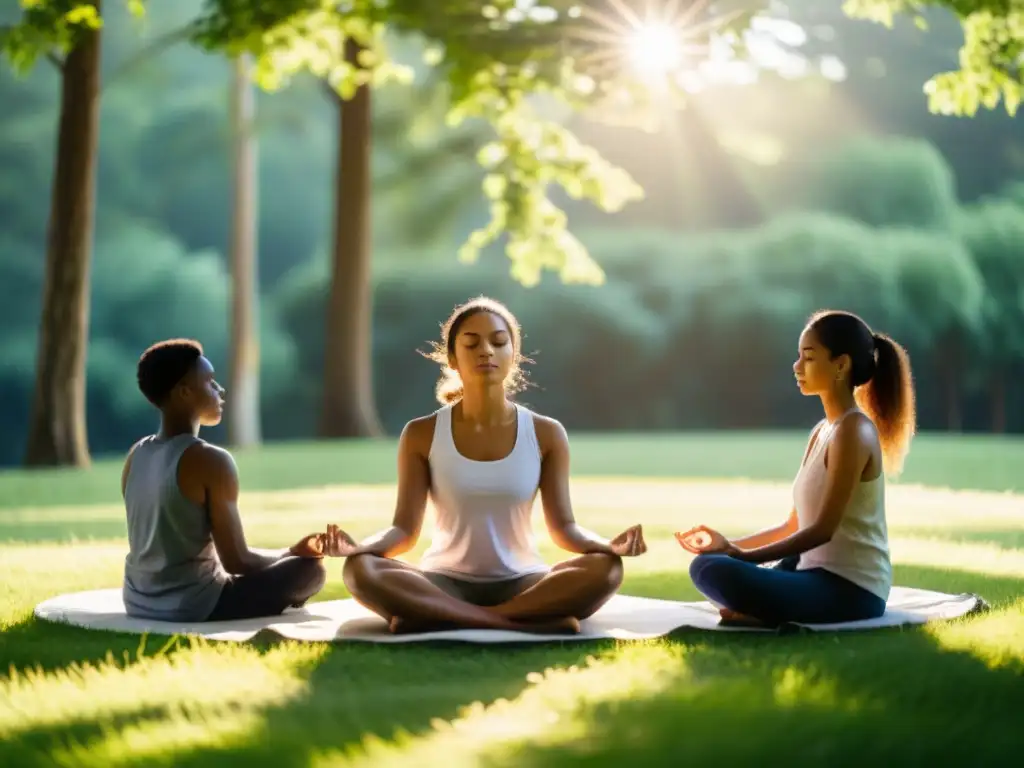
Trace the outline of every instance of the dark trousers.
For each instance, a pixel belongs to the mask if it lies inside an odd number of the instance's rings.
[[[792,622],[809,624],[845,622],[876,618],[884,613],[886,604],[884,600],[844,578],[823,569],[795,570],[796,559],[786,559],[773,568],[762,567],[721,554],[704,554],[691,561],[690,574],[697,589],[710,600],[735,612],[773,624]]]
[[[297,557],[284,557],[264,569],[248,574],[231,576],[207,621],[222,621],[280,615],[287,607],[300,607],[323,588],[326,580],[326,569],[321,559]]]

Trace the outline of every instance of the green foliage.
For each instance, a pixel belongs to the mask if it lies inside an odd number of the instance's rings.
[[[958,219],[958,227],[961,239],[977,266],[984,283],[985,348],[997,366],[1010,363],[1024,355],[1024,250],[1024,208],[1009,200],[992,200],[967,208]]]
[[[790,366],[800,330],[811,312],[824,306],[853,310],[909,347],[917,379],[922,429],[946,427],[945,390],[954,383],[966,393],[981,393],[993,353],[972,355],[970,366],[941,367],[953,346],[980,352],[1022,336],[1018,306],[991,304],[986,281],[1000,278],[994,269],[1019,270],[1012,245],[1022,221],[1008,218],[1012,205],[1006,203],[997,220],[985,222],[972,213],[951,233],[901,227],[873,227],[828,213],[794,213],[747,232],[719,232],[693,237],[649,230],[626,233],[581,230],[581,238],[607,267],[610,282],[602,288],[548,283],[527,290],[492,265],[462,268],[411,265],[377,272],[375,284],[374,355],[376,394],[389,431],[398,432],[405,420],[432,410],[437,367],[419,357],[454,304],[483,292],[507,302],[523,324],[531,387],[519,397],[528,404],[579,429],[648,429],[784,427],[813,417],[813,405],[794,390]],[[278,410],[288,406],[293,429],[297,413],[315,415],[322,358],[322,315],[326,292],[326,270],[310,268],[282,289],[280,313],[287,332],[295,341],[301,374]],[[1024,393],[1015,393],[1014,426],[1024,429]],[[967,415],[971,424],[988,424],[984,404]]]
[[[429,4],[397,0],[387,3],[358,0],[340,6],[315,0],[281,0],[253,5],[239,0],[210,3],[198,37],[203,45],[233,53],[245,49],[256,56],[256,78],[265,89],[278,89],[297,73],[307,71],[330,82],[345,99],[359,86],[409,81],[412,72],[387,56],[386,32],[420,36],[429,46],[430,63],[446,77],[451,99],[449,119],[452,126],[473,118],[491,124],[497,137],[477,157],[487,171],[482,190],[490,202],[491,222],[472,233],[459,253],[461,260],[472,263],[483,249],[505,235],[514,278],[526,285],[536,285],[544,268],[558,271],[564,282],[600,283],[604,274],[568,230],[566,216],[551,200],[547,187],[558,184],[572,197],[588,199],[611,212],[640,197],[640,190],[623,171],[612,166],[556,122],[542,117],[534,98],[540,94],[581,106],[610,94],[609,82],[598,80],[569,55],[574,31],[581,26],[580,4],[554,0],[522,9],[507,0],[484,5],[468,0],[444,0]],[[345,41],[354,40],[362,49],[356,66],[344,60]]]
[[[15,70],[24,73],[31,69],[40,56],[45,56],[56,50],[64,52],[73,48],[82,31],[100,28],[102,20],[96,3],[79,0],[20,0],[23,14],[19,24],[6,29],[0,42],[0,46]]]
[[[807,185],[800,202],[806,207],[834,212],[873,226],[902,226],[948,232],[958,208],[954,175],[946,160],[925,140],[896,138],[886,139],[863,138],[848,142],[820,157],[812,154],[800,159],[797,164],[806,171]]]
[[[341,5],[321,0],[210,0],[195,26],[195,40],[208,49],[234,54],[247,51],[256,55],[256,80],[267,90],[279,89],[300,73],[310,73],[329,82],[346,99],[362,84],[377,87],[393,82],[409,82],[411,70],[392,61],[385,46],[385,32],[418,35],[440,48],[438,69],[447,73],[452,99],[451,122],[477,118],[493,124],[505,154],[492,165],[483,189],[493,198],[491,223],[471,237],[461,257],[471,260],[485,246],[507,231],[514,275],[526,283],[535,283],[544,267],[559,269],[566,281],[600,282],[602,273],[566,229],[566,218],[546,194],[551,181],[569,188],[570,194],[591,198],[610,211],[639,196],[639,190],[624,173],[603,162],[597,153],[580,146],[564,128],[538,117],[527,97],[543,92],[557,96],[582,79],[563,50],[567,28],[575,23],[569,3],[554,3],[552,18],[534,9],[515,20],[513,3],[482,7],[468,1],[427,5],[411,2],[383,3],[359,0]],[[27,71],[40,55],[72,48],[78,30],[100,26],[99,4],[66,0],[23,0],[24,16],[4,35],[4,50],[18,71]],[[344,60],[346,41],[354,41],[362,48],[355,65]],[[575,88],[574,98],[595,89],[593,85]]]
[[[152,231],[140,221],[121,220],[117,227],[99,231],[92,273],[90,339],[87,366],[91,448],[100,451],[121,450],[152,427],[152,410],[138,391],[134,376],[136,363],[141,352],[157,339],[181,336],[199,338],[223,377],[229,363],[229,280],[223,260],[214,252],[187,253],[173,238]],[[0,261],[0,323],[5,329],[0,339],[0,389],[15,407],[2,415],[5,434],[17,433],[26,426],[17,419],[12,424],[10,416],[25,411],[35,370],[36,330],[34,323],[42,293],[42,276],[35,250],[9,238],[0,244],[6,257]],[[292,384],[296,359],[292,340],[282,332],[273,307],[268,305],[260,312],[261,390],[266,401],[276,400]],[[0,446],[0,464],[19,457],[3,453],[22,444],[13,438]],[[139,269],[140,254],[145,254],[145,269]]]
[[[207,0],[194,27],[194,39],[205,48],[235,54],[245,51],[256,56],[256,79],[266,90],[279,90],[302,72],[327,80],[346,99],[360,86],[410,82],[414,72],[391,56],[388,46],[395,37],[414,36],[427,44],[428,63],[444,76],[450,97],[449,122],[482,121],[493,128],[495,139],[480,150],[477,159],[486,172],[481,187],[490,207],[490,222],[472,232],[458,253],[462,262],[475,262],[482,250],[504,239],[513,277],[525,285],[537,285],[544,270],[557,271],[564,283],[603,283],[604,271],[569,229],[566,213],[551,199],[550,187],[560,188],[572,199],[587,200],[612,213],[641,198],[642,191],[625,170],[615,167],[550,116],[552,103],[562,102],[577,110],[613,103],[617,115],[639,112],[647,94],[624,63],[622,41],[617,44],[603,20],[611,17],[625,35],[631,19],[623,4],[604,1],[556,0],[525,4],[502,0],[482,5],[471,0],[436,0],[432,4],[408,0],[352,0],[343,4],[321,0]],[[929,84],[932,108],[940,112],[973,114],[980,104],[992,109],[1001,98],[1012,113],[1021,97],[1019,64],[1024,16],[1018,2],[967,3],[956,0],[848,0],[844,8],[850,15],[892,25],[895,14],[915,14],[927,6],[943,5],[960,14],[966,35],[959,72],[940,75]],[[4,47],[15,66],[24,71],[43,51],[71,46],[76,29],[100,23],[95,5],[79,0],[23,0],[24,18],[5,36]],[[741,32],[763,3],[741,3],[726,22],[706,24],[706,36],[716,34],[739,43],[737,35],[724,35],[725,28]],[[345,61],[345,42],[354,41],[361,48],[357,63]],[[139,11],[143,3],[133,0],[128,4]]]
[[[121,387],[111,387],[115,401],[134,411],[145,406],[136,393],[132,373],[139,354],[156,339],[182,336],[200,339],[217,367],[223,372],[228,363],[229,278],[222,260],[213,252],[183,253],[180,244],[168,237],[154,233],[138,222],[124,222],[116,231],[98,239],[92,283],[93,313],[91,332],[94,338],[115,340],[122,354],[119,364],[103,372],[121,381]],[[291,342],[281,334],[271,308],[264,311],[260,320],[261,382],[270,397],[290,378],[293,363]],[[147,270],[136,269],[139,254],[146,254]]]
[[[0,53],[6,56],[15,71],[23,74],[30,71],[40,57],[65,54],[75,46],[81,32],[102,28],[105,19],[101,16],[102,0],[18,0],[22,11],[18,24],[0,28]],[[115,0],[123,5],[133,16],[140,17],[145,13],[145,0]]]
[[[1015,115],[1024,95],[1024,0],[846,0],[844,10],[853,17],[871,20],[891,27],[897,14],[909,14],[920,21],[923,9],[930,7],[943,8],[953,13],[960,19],[964,35],[958,70],[936,74],[925,86],[931,111],[946,115],[973,116],[982,108],[995,109],[1001,101],[1009,115]]]

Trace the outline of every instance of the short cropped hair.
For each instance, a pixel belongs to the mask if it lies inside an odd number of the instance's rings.
[[[152,404],[158,407],[162,406],[173,389],[192,368],[203,354],[203,347],[198,341],[187,339],[170,339],[153,344],[141,355],[137,367],[137,380],[140,391]]]

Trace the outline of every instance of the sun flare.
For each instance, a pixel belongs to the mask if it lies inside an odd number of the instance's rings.
[[[648,77],[657,77],[666,75],[679,70],[683,62],[683,48],[678,30],[670,24],[643,24],[631,31],[627,43],[630,61],[635,69],[642,75]]]

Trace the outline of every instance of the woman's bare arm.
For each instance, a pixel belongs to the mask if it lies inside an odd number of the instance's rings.
[[[732,543],[736,546],[743,549],[753,549],[773,544],[797,532],[799,528],[799,523],[795,506],[785,522],[739,539],[734,539]],[[824,422],[820,422],[812,431],[809,437],[801,463],[802,467],[818,437]]]
[[[240,486],[237,468],[230,452],[204,443],[192,446],[186,450],[179,465],[179,484],[190,492],[197,485],[205,492],[206,504],[210,517],[213,539],[220,560],[225,569],[232,574],[246,574],[263,569],[288,554],[288,550],[266,550],[251,548],[247,543],[238,508]]]
[[[745,549],[752,549],[772,544],[785,538],[797,532],[799,525],[795,507],[786,522],[780,525],[737,539],[732,540],[735,546]]]
[[[430,485],[428,457],[433,435],[435,417],[431,415],[408,423],[401,434],[398,449],[398,486],[395,511],[392,525],[360,542],[357,552],[392,558],[399,556],[415,547],[421,532]]]
[[[855,417],[847,419],[840,424],[829,446],[829,459],[826,471],[826,481],[820,509],[811,524],[774,543],[749,549],[737,547],[731,556],[750,562],[767,562],[800,554],[830,541],[841,521],[846,507],[872,453],[873,427],[868,420]]]
[[[565,429],[557,420],[535,415],[534,422],[542,454],[542,464],[540,490],[545,520],[552,541],[560,548],[576,554],[600,553],[613,554],[610,544],[606,539],[579,526],[574,517],[569,490],[570,462],[569,443]]]

